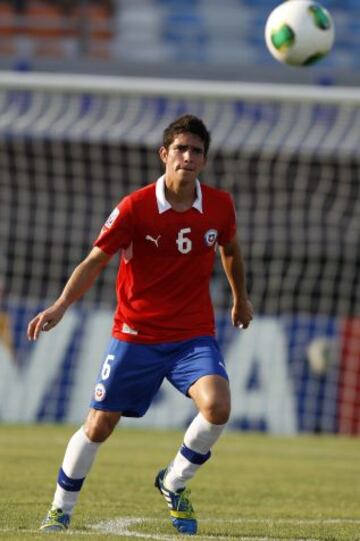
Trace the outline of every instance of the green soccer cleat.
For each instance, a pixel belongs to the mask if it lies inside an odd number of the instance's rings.
[[[51,508],[45,518],[40,527],[40,531],[45,532],[56,532],[65,531],[68,529],[70,521],[70,515],[64,513],[61,509]]]
[[[163,483],[166,472],[165,468],[159,472],[155,480],[155,485],[163,496],[170,510],[170,517],[173,525],[179,533],[187,535],[194,535],[197,531],[197,523],[193,507],[190,500],[190,490],[186,489],[186,488],[173,492],[165,488]]]

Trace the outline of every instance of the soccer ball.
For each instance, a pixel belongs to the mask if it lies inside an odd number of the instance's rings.
[[[274,9],[268,17],[265,28],[265,38],[268,49],[274,58],[280,62],[296,66],[307,66],[315,63],[328,54],[334,43],[334,25],[330,14],[322,5],[315,1],[309,0],[288,0]]]

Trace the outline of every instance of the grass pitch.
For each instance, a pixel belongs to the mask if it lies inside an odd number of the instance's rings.
[[[190,485],[199,523],[198,541],[224,541],[228,540],[261,541],[275,540],[300,541],[360,541],[360,439],[326,436],[285,438],[237,433],[226,433],[214,448],[213,457],[199,472]],[[0,426],[0,539],[8,541],[41,539],[47,536],[51,539],[106,541],[140,538],[162,541],[174,541],[180,538],[171,525],[165,503],[153,484],[155,475],[173,456],[182,440],[182,433],[174,432],[137,430],[120,428],[101,448],[93,468],[84,485],[69,532],[60,534],[40,534],[38,527],[49,506],[55,486],[56,476],[68,439],[75,429],[68,426],[37,426]]]

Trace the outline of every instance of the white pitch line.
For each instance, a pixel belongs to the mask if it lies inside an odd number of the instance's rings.
[[[120,537],[132,537],[146,539],[152,539],[158,541],[179,541],[183,536],[167,534],[155,534],[140,532],[132,529],[133,526],[148,523],[167,523],[169,519],[156,519],[148,517],[120,517],[116,519],[112,519],[88,526],[91,530],[70,530],[64,535],[75,535],[92,536],[100,534],[98,533],[111,534]],[[324,519],[320,518],[316,519],[277,518],[271,517],[266,518],[246,517],[240,518],[216,518],[212,519],[208,518],[200,519],[200,523],[237,524],[262,524],[267,523],[275,524],[312,525],[316,524],[323,525],[350,524],[360,524],[360,519],[342,518]],[[237,536],[203,535],[199,534],[195,536],[197,541],[229,541],[233,540],[240,541],[322,541],[318,538],[283,538],[269,537]],[[19,530],[14,528],[0,528],[0,533],[38,533],[39,529],[23,529]]]
[[[92,536],[99,535],[99,533],[109,534],[121,537],[133,537],[151,539],[161,541],[178,541],[184,537],[178,534],[171,535],[155,534],[147,534],[130,530],[115,530],[109,529],[106,525],[106,528],[94,528],[93,532],[89,531],[71,530],[65,532],[61,532],[61,536],[70,536],[74,535],[79,536]],[[231,540],[242,541],[321,541],[320,539],[310,538],[287,538],[263,537],[215,536],[206,536],[196,535],[196,541],[209,540],[218,540],[227,541]],[[23,529],[19,530],[14,528],[0,528],[0,533],[16,533],[20,534],[25,533],[36,534],[40,533],[38,529]]]
[[[147,522],[165,522],[163,520],[144,518],[132,518],[120,518],[102,522],[93,526],[92,526],[96,531],[109,534],[123,536],[157,540],[158,541],[174,541],[179,539],[179,534],[170,535],[160,534],[152,534],[144,533],[132,530],[130,527],[137,524],[143,524]],[[283,538],[279,539],[274,537],[235,536],[206,535],[197,534],[195,538],[199,541],[211,540],[222,541],[236,540],[239,541],[320,541],[319,539],[311,538]],[[222,522],[232,523],[240,521],[229,519],[231,520],[222,520]],[[206,522],[211,522],[211,519],[207,519]]]

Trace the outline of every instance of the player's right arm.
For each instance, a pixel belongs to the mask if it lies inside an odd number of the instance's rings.
[[[93,284],[95,280],[102,270],[113,256],[106,253],[97,247],[94,247],[86,258],[75,268],[58,299],[47,309],[39,313],[36,317],[32,319],[28,325],[27,334],[29,340],[37,340],[41,331],[48,331],[57,325],[70,305],[82,297]]]

